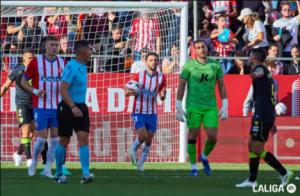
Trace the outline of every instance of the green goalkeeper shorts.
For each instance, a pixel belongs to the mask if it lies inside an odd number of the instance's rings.
[[[189,128],[199,128],[201,127],[201,123],[203,123],[205,129],[206,128],[218,128],[218,109],[198,109],[196,110],[190,109],[188,110],[187,110],[185,115],[188,129]]]

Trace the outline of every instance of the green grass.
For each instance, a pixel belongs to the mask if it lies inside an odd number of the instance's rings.
[[[189,164],[167,163],[146,163],[145,168],[145,172],[137,172],[133,166],[129,163],[91,163],[91,170],[96,176],[95,181],[90,184],[82,185],[79,183],[81,174],[80,165],[77,163],[69,163],[67,166],[73,174],[69,179],[69,184],[57,184],[52,180],[43,178],[38,175],[31,177],[27,177],[27,170],[25,167],[17,168],[11,163],[1,163],[1,196],[91,196],[149,196],[191,196],[195,195],[214,196],[239,195],[237,196],[258,195],[292,195],[286,192],[284,193],[253,193],[251,189],[237,189],[233,186],[245,179],[248,175],[248,164],[212,164],[213,172],[213,176],[207,177],[201,172],[199,177],[188,177],[189,168]],[[263,163],[260,167],[258,182],[261,184],[279,184],[278,174],[269,167]],[[297,175],[299,175],[299,165],[287,165],[287,168],[294,170],[298,169]],[[300,185],[300,181],[293,181],[299,190],[293,195],[299,195]],[[40,166],[37,172],[41,171]]]

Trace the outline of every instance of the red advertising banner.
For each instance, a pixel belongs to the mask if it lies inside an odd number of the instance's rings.
[[[129,150],[134,137],[134,133],[131,122],[130,113],[133,103],[132,97],[125,97],[124,87],[126,82],[130,79],[130,75],[118,73],[98,73],[96,74],[89,74],[89,82],[86,100],[90,110],[91,126],[90,134],[91,154],[92,161],[107,162],[117,162],[129,161]],[[241,117],[243,104],[251,84],[251,76],[225,75],[225,81],[229,102],[229,113],[231,117],[226,121],[220,121],[220,126],[218,142],[217,146],[210,158],[212,162],[248,162],[247,144],[249,135],[250,119]],[[173,73],[167,76],[167,97],[164,103],[159,102],[158,107],[159,118],[158,116],[159,128],[156,134],[148,161],[171,162],[178,161],[179,153],[179,124],[175,119],[175,106],[178,76]],[[300,117],[281,117],[277,118],[278,134],[275,136],[270,136],[267,148],[283,160],[292,163],[300,163]],[[1,100],[1,160],[11,160],[11,156],[16,149],[19,141],[19,131],[16,123],[14,97],[15,90],[12,86],[10,90]],[[291,114],[292,109],[293,93],[292,88],[293,84],[299,80],[299,76],[276,76],[279,86],[279,90],[278,97],[280,102],[284,102],[288,106],[287,115]],[[72,137],[71,143],[68,149],[67,161],[78,160],[76,138]],[[2,85],[8,75],[1,73]],[[202,130],[202,141],[206,138]],[[299,103],[293,103],[293,106],[299,106]]]

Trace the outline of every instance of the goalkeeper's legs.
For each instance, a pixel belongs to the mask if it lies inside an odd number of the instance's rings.
[[[199,130],[201,129],[199,128],[190,128],[189,130],[188,139],[188,143],[187,147],[189,158],[191,165],[191,171],[190,176],[198,176],[198,170],[196,162],[196,142]]]
[[[211,153],[215,146],[217,141],[217,128],[205,128],[206,134],[207,134],[207,138],[205,144],[204,150],[203,151],[199,157],[203,165],[204,171],[205,174],[210,176],[211,174],[211,169],[207,158],[210,153]]]

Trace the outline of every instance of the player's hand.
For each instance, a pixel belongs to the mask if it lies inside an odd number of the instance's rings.
[[[165,100],[166,96],[166,87],[165,87],[161,90],[160,95],[160,100],[163,101]]]
[[[120,49],[120,48],[124,48],[125,46],[125,42],[121,42],[114,45],[116,46],[113,47]]]
[[[43,90],[33,89],[33,91],[32,91],[35,96],[40,97],[44,96],[45,95],[45,91]]]
[[[75,118],[82,118],[83,116],[82,112],[81,111],[77,106],[73,106],[71,109],[73,114],[74,114]]]
[[[219,112],[219,117],[222,119],[220,120],[224,120],[228,118],[228,99],[226,98],[224,99],[222,99],[222,107]]]
[[[176,100],[176,119],[182,122],[186,121],[184,119],[184,111],[182,107],[182,101],[178,100]]]

